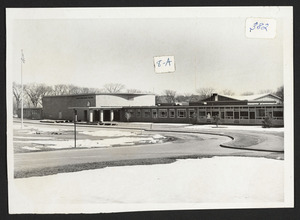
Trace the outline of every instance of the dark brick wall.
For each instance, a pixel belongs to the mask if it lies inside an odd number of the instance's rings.
[[[43,100],[43,115],[44,119],[53,119],[57,120],[60,119],[60,111],[61,113],[61,119],[68,120],[73,120],[74,114],[72,109],[69,109],[69,107],[86,107],[88,102],[90,102],[90,107],[96,106],[95,105],[95,95],[88,95],[84,96],[64,96],[48,97],[44,97]],[[83,120],[84,118],[84,110],[78,110],[78,120]]]

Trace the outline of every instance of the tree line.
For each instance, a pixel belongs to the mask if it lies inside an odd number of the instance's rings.
[[[218,92],[217,90],[211,87],[207,87],[205,88],[199,88],[196,90],[196,94],[177,94],[177,92],[173,90],[164,90],[164,91],[161,95],[157,95],[156,98],[156,103],[167,103],[186,102],[198,102],[205,99],[210,97],[214,93],[218,93],[222,95],[233,96],[236,94],[232,90],[226,89],[223,90]],[[278,88],[276,89],[278,90],[272,90],[268,89],[259,91],[259,94],[270,93],[275,95],[279,97],[283,100],[284,98],[284,87],[282,86]],[[246,96],[253,95],[256,93],[248,91],[240,94],[242,96]]]
[[[83,87],[77,86],[70,84],[58,84],[53,86],[49,86],[45,84],[32,83],[23,85],[23,107],[27,108],[32,107],[36,108],[38,107],[42,107],[42,100],[44,96],[69,95],[83,94],[96,93],[152,93],[147,91],[147,92],[136,89],[126,89],[125,85],[117,83],[110,83],[106,84],[101,88],[97,88]],[[236,95],[232,90],[226,89],[219,92],[210,86],[205,88],[199,88],[196,90],[196,94],[179,94],[175,91],[170,89],[164,90],[162,94],[156,96],[156,103],[166,103],[187,102],[196,102],[200,101],[209,97],[214,93],[231,96]],[[21,85],[13,81],[13,96],[14,112],[21,107],[21,96],[22,92]],[[258,93],[269,93],[274,94],[278,96],[283,100],[284,90],[282,85],[276,91],[268,90],[262,90]],[[240,95],[253,95],[253,92],[245,92]]]
[[[117,83],[110,83],[106,84],[101,88],[97,88],[83,87],[77,86],[70,84],[58,84],[53,86],[49,86],[45,84],[41,83],[32,83],[28,84],[23,84],[23,106],[28,108],[33,107],[33,108],[42,107],[42,98],[45,96],[68,95],[84,94],[97,93],[142,93],[141,90],[135,89],[129,89],[131,88],[126,89],[125,85]],[[21,104],[22,88],[21,84],[13,82],[13,95],[14,113],[19,108],[21,108]],[[150,93],[148,92],[143,92],[144,93]]]

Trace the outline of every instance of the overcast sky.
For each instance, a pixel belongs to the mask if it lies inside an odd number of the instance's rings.
[[[80,86],[102,88],[105,83],[122,83],[129,89],[133,88],[160,94],[163,90],[168,89],[176,90],[178,94],[195,93],[196,88],[212,87],[219,91],[229,89],[238,94],[248,91],[256,92],[266,89],[276,90],[279,86],[283,85],[283,47],[282,24],[279,18],[277,22],[277,31],[275,39],[250,39],[245,36],[245,17],[232,18],[134,18],[67,19],[53,19],[15,20],[12,24],[12,36],[7,40],[13,42],[13,80],[20,83],[20,49],[24,50],[26,62],[23,66],[23,83],[33,82],[51,84],[72,84]],[[175,57],[176,70],[174,73],[158,74],[154,73],[153,56],[170,55]]]

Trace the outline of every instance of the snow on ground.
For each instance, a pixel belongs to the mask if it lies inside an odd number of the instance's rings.
[[[88,131],[79,131],[79,134],[90,135],[88,136],[100,137],[96,140],[82,139],[77,139],[76,144],[77,147],[87,148],[102,147],[108,147],[118,145],[122,145],[147,144],[162,143],[165,138],[164,136],[158,134],[152,135],[142,135],[141,131],[135,131],[111,130],[107,130],[98,129],[100,130]],[[62,133],[65,131],[69,131],[69,129],[65,128],[64,129],[52,127],[37,127],[25,126],[22,131],[19,127],[14,128],[18,130],[23,136],[14,136],[14,143],[20,143],[25,145],[22,149],[35,151],[36,150],[41,150],[46,148],[55,149],[65,149],[74,147],[74,139],[65,140],[61,139],[62,140],[55,139],[55,137],[37,137],[25,136],[27,134],[40,134],[46,132],[58,132]],[[36,146],[26,146],[26,145],[34,144]]]
[[[59,129],[54,127],[48,126],[39,126],[41,127],[30,126],[24,125],[24,127],[23,129],[19,129],[21,128],[19,124],[14,124],[13,127],[13,129],[18,130],[18,132],[26,134],[33,134],[46,132],[58,132],[67,131],[71,129],[63,128],[59,128]]]
[[[47,139],[48,140],[52,138],[48,137],[39,137],[25,136],[15,136],[12,138],[17,139],[23,139],[38,140],[42,140]]]
[[[233,125],[219,125],[218,128],[214,125],[210,124],[211,125],[199,125],[187,126],[184,128],[194,130],[213,129],[214,130],[218,129],[235,130],[242,130],[253,131],[270,132],[284,132],[284,127],[264,128],[261,127],[263,126],[251,126]]]
[[[107,129],[103,130],[91,131],[87,131],[79,132],[86,135],[97,136],[113,137],[120,136],[134,136],[138,134],[134,132],[123,131],[115,130],[110,130]]]
[[[151,144],[158,143],[163,143],[162,139],[166,137],[164,137],[159,135],[155,136],[155,135],[152,137],[148,137],[144,136],[138,137],[128,137],[108,138],[96,140],[88,140],[90,139],[78,140],[76,142],[76,146],[79,147],[85,148],[102,147],[109,147],[115,145],[124,145],[128,146],[129,145],[151,143]],[[52,139],[50,140],[15,140],[14,143],[32,144],[36,144],[36,146],[32,148],[25,146],[27,147],[22,147],[23,149],[30,150],[34,150],[38,149],[39,150],[46,147],[46,148],[57,149],[62,149],[73,148],[74,146],[74,140],[56,140]]]
[[[283,202],[284,198],[284,178],[283,173],[284,161],[262,158],[232,157],[214,157],[212,158],[179,160],[171,164],[115,167],[109,167],[101,169],[83,171],[71,173],[65,173],[49,176],[18,179],[14,179],[16,189],[15,194],[12,194],[12,200],[17,204],[21,205],[27,211],[39,206],[40,210],[44,208],[59,204],[63,207],[68,204],[98,204],[101,212],[101,204],[113,203],[117,204],[134,203],[237,203],[249,203],[253,205],[257,202],[263,203],[272,202]],[[80,212],[84,210],[76,210]]]
[[[24,148],[22,149],[33,151],[42,150],[40,148],[36,147],[25,146],[21,148]]]

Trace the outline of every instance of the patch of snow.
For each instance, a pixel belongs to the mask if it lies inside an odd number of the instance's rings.
[[[115,145],[133,145],[136,143],[161,143],[162,141],[157,139],[141,136],[143,137],[125,137],[113,138],[109,138],[98,140],[91,140],[87,139],[83,140],[76,140],[76,146],[79,147],[86,148],[103,147],[107,147]],[[14,141],[14,143],[24,143],[24,144],[28,143],[35,144],[41,147],[45,147],[55,149],[60,149],[73,148],[74,146],[74,140],[27,140],[20,140],[18,141]]]
[[[238,125],[240,126],[234,125],[221,125],[218,127],[216,127],[216,125],[211,124],[209,125],[196,125],[184,127],[187,129],[196,130],[205,130],[210,129],[217,130],[215,129],[237,130],[241,130],[254,131],[271,132],[284,132],[284,127],[272,128],[262,128],[262,126],[248,126]]]
[[[40,148],[34,147],[25,146],[21,148],[24,148],[22,149],[33,151],[38,150],[42,150]]]
[[[134,132],[123,131],[115,130],[98,130],[96,131],[85,131],[79,132],[86,135],[95,136],[101,136],[99,137],[103,136],[108,137],[125,136],[134,136],[138,134]]]
[[[154,139],[164,139],[167,138],[159,134],[156,134],[152,136]]]
[[[253,207],[256,203],[262,203],[267,206],[270,202],[284,202],[284,161],[264,158],[229,157],[214,157],[212,158],[179,160],[171,164],[115,167],[109,167],[101,169],[83,171],[71,173],[63,173],[49,176],[14,179],[14,183],[15,191],[10,198],[13,204],[20,204],[22,209],[31,212],[46,210],[58,204],[63,211],[68,205],[81,205],[77,207],[83,207],[87,205],[97,205],[97,212],[100,212],[102,207],[106,204],[157,203],[168,203],[172,204],[177,203],[186,204],[199,203],[203,204],[207,203],[228,204],[248,204]],[[84,212],[84,209],[78,210],[77,208],[76,212]]]
[[[34,134],[46,132],[58,132],[67,131],[68,129],[57,128],[49,126],[41,126],[37,128],[38,127],[24,125],[24,128],[22,129],[20,129],[20,125],[15,125],[15,124],[13,125],[14,129],[15,129],[22,133],[30,134]]]
[[[48,139],[49,140],[52,138],[48,137],[39,137],[25,136],[14,136],[14,139],[24,139],[39,140]]]

